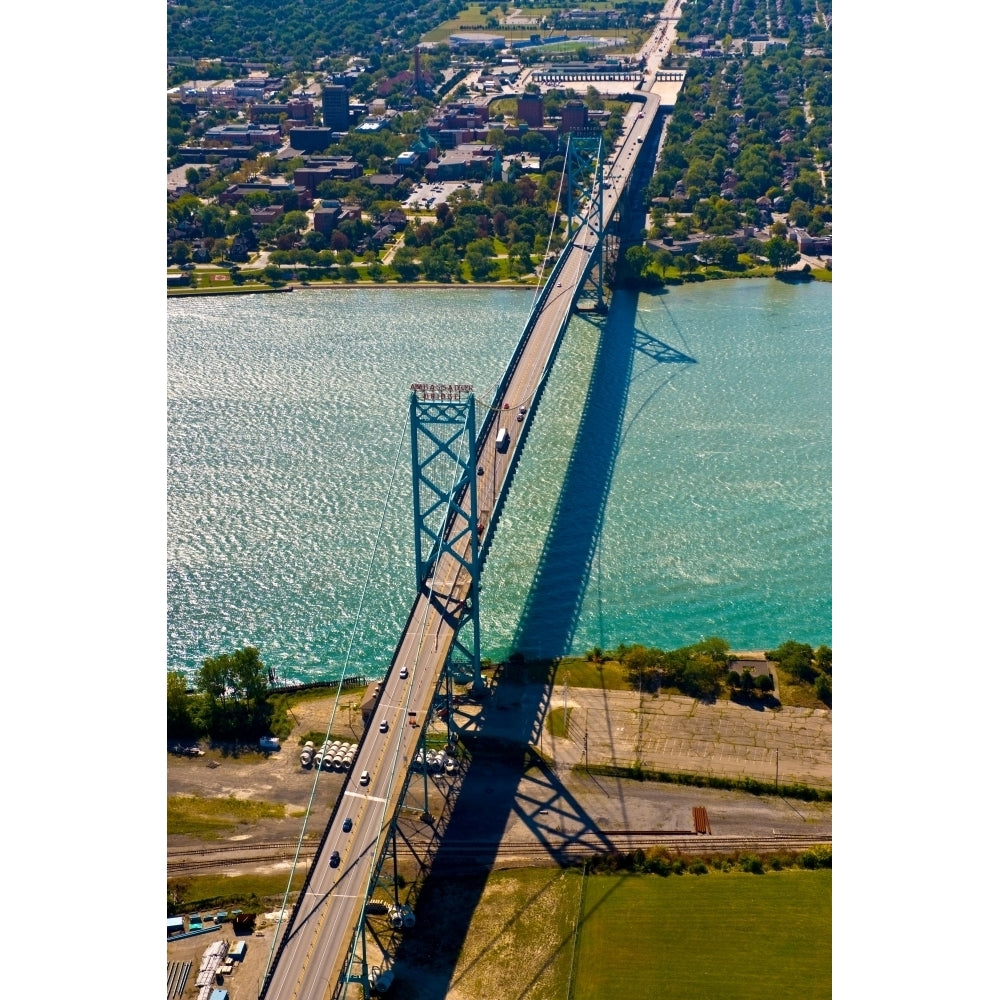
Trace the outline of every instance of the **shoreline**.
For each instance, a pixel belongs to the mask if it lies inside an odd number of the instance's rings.
[[[279,287],[246,287],[232,286],[224,288],[189,289],[185,288],[168,288],[167,297],[189,297],[207,295],[247,294],[303,291],[325,291],[387,289],[412,291],[417,290],[441,290],[468,289],[481,290],[485,289],[535,291],[537,286],[518,284],[484,283],[465,282],[461,283],[440,283],[421,282],[399,283],[383,283],[368,281],[347,283],[341,282],[319,282],[315,283],[289,282]]]
[[[406,283],[392,282],[357,281],[352,283],[338,282],[288,282],[279,287],[265,286],[250,287],[230,286],[223,288],[167,288],[167,298],[222,295],[324,291],[387,289],[412,291],[417,290],[454,290],[459,289],[482,290],[516,290],[532,292],[537,291],[538,285],[491,282],[458,282],[452,283],[410,282]],[[791,268],[771,274],[744,275],[735,273],[702,281],[685,281],[680,284],[701,284],[713,281],[759,279],[769,278],[802,283],[820,280],[814,276],[815,270],[826,271],[824,267],[810,264],[810,277],[780,278],[780,274],[801,275],[805,268]],[[664,289],[679,286],[663,284]],[[832,275],[828,280],[832,283]]]

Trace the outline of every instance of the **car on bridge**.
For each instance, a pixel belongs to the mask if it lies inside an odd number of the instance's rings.
[[[330,867],[335,868],[339,866],[341,861],[341,857],[340,852],[335,850],[330,857]]]
[[[343,827],[343,832],[350,832],[353,825],[353,821],[351,817],[349,817],[344,820]]]
[[[382,734],[388,732],[389,726],[387,719],[383,719],[380,723],[379,730]]]
[[[359,784],[363,786],[367,786],[370,781],[370,774],[368,770],[363,770],[360,776],[359,780]]]
[[[406,679],[408,676],[408,670],[406,666],[404,666],[399,670],[399,675],[400,679]]]

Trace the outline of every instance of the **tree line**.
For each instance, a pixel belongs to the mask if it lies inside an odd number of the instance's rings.
[[[595,647],[586,653],[586,659],[600,663],[612,658],[621,664],[625,678],[636,690],[652,693],[671,691],[708,701],[716,699],[726,687],[734,695],[747,698],[767,698],[774,690],[774,682],[770,672],[756,676],[749,670],[738,671],[732,668],[736,657],[725,640],[718,637],[710,637],[697,643],[668,651],[637,644],[621,644],[611,653]],[[796,683],[813,687],[817,698],[825,704],[832,705],[832,649],[824,644],[814,649],[808,644],[789,640],[764,654]]]
[[[167,671],[167,736],[172,739],[212,735],[217,740],[254,740],[269,732],[274,708],[272,701],[272,676],[261,660],[258,649],[249,646],[234,652],[204,659],[193,677],[194,691],[189,693],[187,676],[181,671]]]

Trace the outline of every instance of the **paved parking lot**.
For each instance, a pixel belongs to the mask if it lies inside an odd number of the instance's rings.
[[[432,183],[423,183],[415,186],[404,203],[404,207],[410,209],[425,209],[432,212],[439,204],[445,203],[452,192],[460,188],[468,188],[474,193],[478,193],[481,189],[481,183],[468,181],[444,181]]]
[[[646,769],[736,777],[746,776],[773,782],[777,770],[780,783],[803,783],[822,788],[832,787],[832,710],[797,708],[757,709],[723,700],[710,705],[680,695],[653,695],[585,688],[567,688],[565,702],[570,714],[569,738],[554,738],[543,723],[547,712],[563,712],[564,698],[562,689],[552,691],[538,684],[500,685],[493,708],[489,715],[489,732],[517,738],[518,734],[531,733],[531,743],[561,766],[584,762],[584,734],[587,738],[586,758],[589,762],[627,766],[640,762]]]

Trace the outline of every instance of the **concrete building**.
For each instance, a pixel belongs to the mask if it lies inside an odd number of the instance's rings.
[[[348,131],[350,126],[349,93],[345,86],[333,84],[325,86],[322,93],[322,109],[323,125],[339,133]]]
[[[314,229],[329,238],[342,216],[341,204],[334,199],[322,202],[314,212]]]
[[[205,142],[213,142],[227,145],[242,146],[262,145],[272,147],[280,146],[283,141],[281,130],[275,126],[267,125],[229,123],[208,129],[205,134]]]
[[[449,35],[449,47],[454,50],[474,48],[485,48],[502,49],[505,44],[505,36],[485,33],[472,32]]]
[[[349,155],[341,155],[337,156],[307,156],[304,166],[309,167],[331,167],[331,178],[335,180],[351,180],[362,176],[364,172],[362,165]]]
[[[319,152],[327,148],[333,141],[331,128],[324,126],[301,125],[289,128],[289,140],[292,148],[306,152]]]
[[[400,153],[396,158],[394,163],[397,168],[402,170],[417,168],[421,163],[420,154],[411,150]]]
[[[310,165],[293,170],[293,183],[307,189],[311,195],[315,195],[317,186],[325,181],[333,179],[333,168],[329,165],[316,166]]]
[[[283,119],[287,122],[311,126],[314,122],[315,108],[309,100],[291,100],[286,103],[272,103],[254,104],[249,109],[250,121],[256,123],[280,124]]]
[[[461,143],[454,149],[447,149],[442,152],[438,160],[427,165],[425,171],[428,181],[458,180],[471,179],[481,180],[489,176],[493,168],[498,151],[496,146],[485,144]]]

